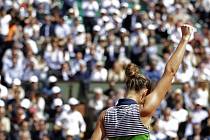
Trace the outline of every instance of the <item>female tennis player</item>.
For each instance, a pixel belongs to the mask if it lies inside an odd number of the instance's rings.
[[[128,64],[125,71],[126,77],[126,85],[127,91],[126,98],[119,100],[116,106],[109,108],[101,113],[99,117],[93,134],[91,140],[100,140],[104,138],[108,138],[110,140],[149,140],[149,132],[148,127],[150,123],[150,120],[159,105],[164,98],[171,85],[173,78],[175,75],[184,56],[186,44],[187,44],[193,31],[193,27],[185,24],[181,26],[182,37],[178,46],[167,63],[165,69],[164,73],[160,80],[155,87],[153,91],[150,91],[151,87],[149,79],[148,79],[139,73],[139,68],[134,64]]]

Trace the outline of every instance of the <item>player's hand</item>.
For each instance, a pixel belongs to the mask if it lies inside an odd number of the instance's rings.
[[[195,30],[196,29],[192,26],[187,24],[183,24],[181,27],[182,35],[182,39],[184,39],[188,41],[190,40],[190,38]]]

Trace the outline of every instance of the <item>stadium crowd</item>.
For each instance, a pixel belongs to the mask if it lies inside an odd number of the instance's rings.
[[[155,84],[161,77],[166,63],[181,37],[179,25],[183,23],[191,23],[197,30],[194,34],[193,38],[187,46],[184,60],[175,77],[174,82],[182,83],[180,87],[171,90],[155,114],[151,126],[151,140],[169,140],[173,139],[188,140],[210,140],[210,111],[208,82],[210,78],[210,0],[0,0],[0,67],[1,71],[0,86],[0,140],[71,140],[90,139],[97,117],[101,111],[114,105],[119,98],[123,98],[125,94],[125,89],[115,87],[116,82],[123,82],[125,78],[124,71],[125,65],[132,62],[138,65],[143,73]],[[88,91],[88,85],[92,82],[107,82],[110,86],[107,90],[97,86],[94,90],[94,96],[82,101],[85,106],[85,113],[81,114],[76,108],[81,102],[80,98],[72,97],[68,99],[63,99],[62,90],[58,85],[58,81],[80,81]]]

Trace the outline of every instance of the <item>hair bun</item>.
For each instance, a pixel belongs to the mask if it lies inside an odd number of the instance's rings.
[[[137,65],[132,63],[130,64],[128,64],[126,68],[125,72],[127,79],[135,78],[139,76],[140,73],[138,72],[140,71]]]

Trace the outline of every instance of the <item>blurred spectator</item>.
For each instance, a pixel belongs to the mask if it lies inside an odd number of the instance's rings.
[[[151,58],[150,63],[149,61],[148,70],[147,68],[145,72],[144,72],[147,77],[153,82],[156,82],[160,80],[161,76],[161,72],[157,69],[157,63],[158,65],[157,61],[159,61],[155,58]]]
[[[25,97],[25,91],[21,85],[21,81],[18,79],[14,79],[12,85],[12,86],[9,90],[8,100],[9,99],[15,99],[16,98],[17,99],[21,99]]]
[[[79,23],[76,23],[74,29],[75,27],[76,32],[75,30],[75,35],[73,35],[74,41],[75,49],[74,51],[78,52],[82,52],[82,53],[84,57],[86,45],[85,42],[86,44],[86,35],[84,25]],[[80,22],[80,19],[78,18],[75,19],[79,21],[77,21],[75,22]]]
[[[177,103],[182,103],[183,101],[182,90],[178,88],[174,90],[173,90],[171,94],[169,96],[166,101],[167,101],[167,106],[171,108],[175,108]]]
[[[10,120],[7,116],[6,118],[6,115],[5,104],[3,100],[0,100],[0,122],[3,127],[2,130],[3,131],[7,133],[10,133],[11,128],[9,127],[11,127]]]
[[[63,11],[65,15],[66,13],[69,9],[75,8],[74,9],[78,8],[77,7],[76,2],[73,0],[64,0],[63,5]]]
[[[192,118],[192,114],[188,114],[187,119],[186,121],[180,123],[179,126],[178,132],[177,132],[179,140],[180,139],[184,139],[185,137],[185,139],[193,134],[193,127]]]
[[[46,95],[44,96],[48,96],[52,94],[52,89],[55,85],[56,87],[57,78],[54,76],[52,75],[48,77],[47,85],[46,85],[44,89],[43,87],[43,93]]]
[[[80,64],[83,64],[84,66],[85,62],[83,59],[83,54],[81,52],[77,52],[76,55],[75,59],[72,60],[70,64],[71,70],[73,75],[77,73],[79,70],[80,72]]]
[[[187,140],[200,139],[201,139],[201,140],[205,138],[201,135],[201,128],[200,124],[194,124],[193,127],[193,135],[187,137]]]
[[[103,90],[100,88],[95,88],[94,90],[94,94],[95,94],[93,99],[89,101],[88,105],[90,106],[88,107],[94,108],[94,109],[96,113],[96,114],[103,109],[104,105],[103,94]]]
[[[191,81],[191,80],[193,76],[193,72],[194,72],[191,66],[186,64],[186,63],[183,62],[181,65],[181,67],[178,71],[176,75],[176,81],[181,82],[187,82]]]
[[[60,116],[59,115],[56,121],[56,124],[61,127],[63,128],[64,134],[64,135],[68,135],[70,133],[73,138],[73,140],[78,140],[84,137],[84,133],[86,130],[86,125],[84,121],[83,117],[80,112],[79,113],[76,109],[76,107],[79,103],[79,101],[75,98],[71,97],[68,102],[71,108],[72,109],[66,112],[62,112]]]
[[[183,122],[187,120],[188,113],[186,109],[183,108],[183,102],[181,101],[178,102],[177,100],[175,107],[172,111],[171,113],[172,117],[178,121],[178,123],[179,123]]]
[[[139,23],[140,22],[139,11],[141,7],[139,6],[141,5],[135,5],[132,10],[132,13],[128,14],[124,20],[123,21],[122,26],[127,29],[127,30],[131,32],[132,30],[133,32],[135,27],[136,29],[136,23]]]
[[[202,108],[203,106],[203,101],[200,99],[196,99],[195,102],[195,106],[193,111],[192,112],[192,122],[195,123],[201,123],[208,115],[207,111]]]
[[[185,108],[189,110],[192,109],[193,105],[192,99],[191,95],[192,97],[192,88],[189,82],[187,82],[183,84],[182,87],[183,94],[184,104]]]
[[[56,121],[56,119],[62,112],[63,101],[59,98],[54,98],[52,101],[50,112],[49,111],[50,116],[49,116],[51,121],[54,122]]]
[[[158,121],[158,126],[160,130],[159,131],[163,133],[165,135],[165,139],[166,138],[172,139],[177,137],[178,125],[178,121],[176,119],[172,118],[171,114],[171,110],[170,108],[166,108],[163,113],[163,118]]]
[[[70,27],[65,23],[63,18],[60,18],[58,21],[58,23],[55,27],[55,36],[61,39],[62,38],[64,38],[68,36],[69,34],[70,36]]]
[[[29,77],[29,85],[27,86],[29,86],[27,90],[26,91],[27,96],[28,96],[32,95],[30,94],[34,92],[39,92],[40,88],[39,90],[40,86],[39,88],[39,80],[37,76],[33,75]]]
[[[123,67],[123,66],[120,62],[116,61],[113,65],[113,68],[108,71],[108,81],[124,81],[125,77],[124,73],[125,74]]]
[[[88,71],[87,67],[85,63],[80,63],[80,67],[79,71],[76,71],[78,72],[74,75],[74,79],[80,81],[88,82],[90,79],[91,74],[89,70]]]
[[[53,35],[53,28],[51,23],[51,19],[52,20],[50,16],[45,16],[44,21],[44,22],[41,27],[40,30],[40,36],[43,37],[47,38]]]
[[[110,81],[109,81],[108,85],[109,83],[109,87],[104,91],[104,95],[105,95],[109,97],[115,96],[114,95],[116,91],[116,82],[112,80]]]
[[[1,23],[0,26],[0,30],[1,30],[0,34],[2,39],[5,39],[6,35],[7,36],[9,32],[9,23],[11,20],[11,15],[6,12],[3,8],[3,6],[0,10],[1,19],[0,22]]]
[[[26,117],[26,115],[23,108],[19,107],[15,110],[14,109],[14,113],[12,117],[11,126],[11,131],[10,136],[11,134],[11,139],[17,140],[19,137],[19,133],[21,126],[21,124],[25,121]]]
[[[97,1],[95,0],[87,0],[82,3],[82,8],[84,12],[84,16],[83,18],[85,19],[83,19],[86,30],[86,32],[94,33],[93,32],[93,28],[95,24],[96,26],[96,14],[99,9],[99,6]]]
[[[72,74],[70,66],[68,62],[64,62],[61,67],[61,72],[59,76],[60,79],[64,81],[68,81],[71,80],[73,75]]]
[[[3,71],[5,78],[6,83],[9,85],[11,85],[13,80],[17,78],[20,79],[22,78],[23,70],[23,66],[22,68],[21,64],[18,64],[18,60],[17,56],[12,56],[11,60],[9,61],[11,61],[11,65],[7,67],[5,67],[5,69]]]
[[[21,127],[19,133],[20,140],[31,140],[31,136],[29,128],[29,125],[27,121],[23,121],[21,125]]]
[[[98,61],[95,66],[95,67],[92,72],[91,79],[93,81],[106,81],[107,80],[107,76],[108,74],[107,69],[103,67],[103,62],[99,61]]]
[[[201,122],[202,131],[202,135],[208,138],[209,138],[210,134],[210,108],[208,108],[208,117]]]
[[[159,126],[158,125],[158,120],[154,120],[154,122],[152,124],[152,130],[150,135],[150,139],[153,140],[165,140],[166,138],[165,134],[161,131],[160,130]]]
[[[203,82],[198,82],[196,88],[194,92],[194,97],[196,100],[200,100],[201,103],[202,101],[202,106],[204,107],[208,107],[209,97],[208,87],[207,83]]]
[[[59,39],[53,39],[50,44],[49,44],[47,49],[44,54],[44,58],[48,65],[50,69],[56,73],[55,71],[60,69],[61,67],[61,65],[64,61],[64,56],[63,51],[61,46],[60,48],[58,41],[59,43]]]

